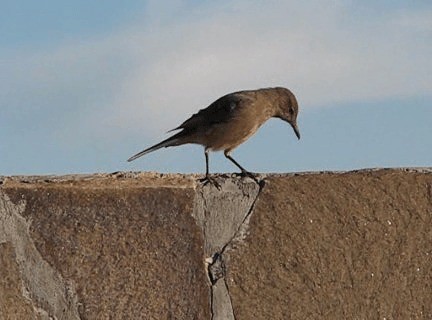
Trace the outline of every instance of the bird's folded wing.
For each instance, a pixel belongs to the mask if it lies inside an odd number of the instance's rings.
[[[171,131],[182,129],[187,130],[193,130],[199,127],[203,126],[207,126],[219,123],[226,122],[233,118],[237,113],[238,109],[242,107],[244,100],[250,98],[246,95],[238,93],[233,93],[224,96],[220,98],[204,109],[202,109],[197,113],[193,115],[179,126],[174,129],[170,130]]]

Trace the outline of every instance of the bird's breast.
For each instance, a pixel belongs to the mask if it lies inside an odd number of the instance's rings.
[[[229,151],[235,148],[244,142],[254,134],[258,129],[261,124],[259,123],[253,123],[241,121],[233,121],[235,120],[225,123],[221,123],[213,126],[207,129],[204,135],[205,139],[205,146],[210,149],[214,151],[226,150]]]

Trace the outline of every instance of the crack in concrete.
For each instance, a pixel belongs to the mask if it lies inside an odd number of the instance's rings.
[[[257,194],[248,211],[242,222],[233,236],[223,247],[220,253],[220,256],[222,256],[229,246],[236,240],[240,240],[245,238],[246,237],[246,233],[249,220],[255,206],[256,201],[257,201],[260,194],[265,185],[264,180],[261,180],[262,183],[259,185],[259,189]]]
[[[263,179],[258,185],[256,182],[247,182],[243,179],[234,178],[218,177],[220,181],[220,190],[211,185],[199,185],[193,215],[203,232],[206,269],[210,285],[210,296],[211,320],[235,320],[234,310],[233,309],[227,283],[225,277],[227,268],[227,264],[224,259],[224,255],[227,250],[232,249],[235,242],[240,241],[246,237],[248,224],[257,200],[265,184]]]
[[[224,277],[225,275],[225,264],[222,258],[222,254],[218,252],[216,252],[211,259],[213,260],[208,264],[208,273],[209,279],[212,284],[215,284],[219,279]]]

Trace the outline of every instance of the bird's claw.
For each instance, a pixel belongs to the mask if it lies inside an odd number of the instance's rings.
[[[248,171],[244,170],[239,173],[234,173],[234,175],[239,176],[242,178],[248,177],[252,179],[259,185],[261,185],[261,183],[254,174]]]
[[[219,183],[213,178],[208,175],[207,175],[203,178],[198,180],[203,183],[203,186],[208,185],[206,184],[210,183],[215,186],[218,190],[221,190],[221,187]]]

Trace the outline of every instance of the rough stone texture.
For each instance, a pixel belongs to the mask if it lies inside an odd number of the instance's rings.
[[[232,307],[231,301],[227,287],[224,279],[218,279],[212,286],[212,320],[235,320]]]
[[[252,179],[228,179],[223,177],[217,180],[220,186],[220,190],[211,184],[207,184],[197,188],[197,196],[195,200],[194,216],[201,228],[205,241],[204,251],[208,272],[209,280],[211,284],[211,303],[212,320],[229,320],[234,319],[232,307],[228,290],[225,281],[225,272],[226,266],[224,260],[224,253],[226,249],[234,241],[243,239],[248,220],[252,207],[258,196],[260,188]]]
[[[197,189],[197,197],[195,203],[194,215],[202,229],[204,235],[205,243],[204,249],[206,257],[212,257],[216,252],[220,253],[224,248],[237,234],[259,193],[259,186],[251,179],[239,180],[241,179],[228,179],[218,179],[221,189],[220,191],[212,185],[208,184]]]
[[[20,201],[16,204],[12,203],[8,197],[2,192],[0,192],[0,243],[13,248],[12,256],[6,250],[1,253],[4,260],[10,260],[13,255],[15,258],[15,263],[8,263],[7,272],[15,270],[14,266],[17,266],[19,273],[13,273],[16,275],[5,278],[9,287],[17,285],[16,290],[20,290],[22,297],[31,303],[33,311],[31,318],[49,319],[50,315],[58,319],[78,319],[77,305],[73,288],[62,280],[57,271],[50,266],[42,257],[40,253],[36,248],[30,235],[29,228],[30,224],[23,218],[24,206],[23,201]],[[11,311],[8,315],[13,319],[22,319],[15,316],[15,312]],[[6,290],[4,294],[9,294]]]
[[[290,176],[269,176],[265,187],[259,197],[249,223],[249,234],[245,241],[226,253],[228,257],[227,282],[236,319],[432,319],[432,176],[431,172],[392,170],[381,170],[335,174],[314,174]]]
[[[197,183],[197,176],[127,173],[33,177],[0,177],[0,319],[236,319],[432,319],[432,169],[398,170],[394,169],[339,173],[315,173],[288,175],[268,175],[261,189],[252,180],[221,176],[216,177],[222,188]]]
[[[80,319],[206,319],[210,317],[207,277],[203,263],[203,240],[202,235],[192,216],[194,193],[190,179],[181,178],[173,179],[156,177],[156,183],[148,176],[131,179],[120,176],[90,179],[60,180],[56,182],[46,182],[30,179],[29,184],[11,180],[4,183],[1,190],[14,204],[23,206],[22,218],[30,224],[29,234],[41,256],[61,277],[74,285],[78,301],[76,305]],[[51,306],[39,300],[37,296],[33,303],[55,317]],[[26,265],[28,261],[17,261],[19,265]],[[26,230],[22,230],[22,237],[27,238]],[[35,289],[29,289],[31,297]]]
[[[0,243],[0,319],[38,319],[38,318],[34,311],[30,301],[23,296],[22,289],[22,281],[19,275],[19,270],[18,266],[12,245],[8,242]]]

